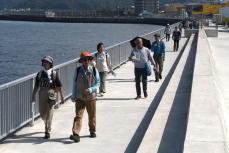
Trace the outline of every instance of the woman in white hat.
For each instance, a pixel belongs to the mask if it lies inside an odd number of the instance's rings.
[[[51,127],[54,109],[57,97],[57,91],[59,91],[61,99],[61,102],[63,105],[64,101],[64,96],[62,86],[62,84],[56,71],[53,70],[53,58],[50,56],[46,56],[41,60],[42,64],[43,70],[37,73],[36,79],[35,81],[35,85],[32,96],[32,101],[34,102],[36,101],[35,97],[38,90],[39,90],[39,109],[40,115],[45,124],[45,139],[49,139],[50,137]]]

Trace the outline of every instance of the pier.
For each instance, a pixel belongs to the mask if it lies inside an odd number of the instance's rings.
[[[98,97],[97,106],[97,133],[98,137],[94,139],[89,138],[86,113],[84,117],[80,143],[73,143],[69,138],[71,132],[73,119],[75,114],[75,107],[69,98],[71,95],[72,75],[78,59],[56,66],[58,72],[63,83],[65,94],[67,101],[64,105],[57,104],[54,116],[51,136],[51,140],[43,140],[43,134],[44,126],[42,121],[38,116],[38,105],[32,106],[30,98],[34,82],[35,73],[26,77],[4,85],[0,86],[1,115],[0,120],[1,125],[0,136],[1,140],[0,149],[0,153],[24,153],[28,152],[33,153],[48,153],[53,152],[57,153],[68,152],[91,153],[180,153],[202,153],[206,152],[219,153],[228,153],[228,127],[229,123],[228,116],[228,73],[228,62],[229,54],[227,53],[228,47],[229,33],[225,31],[221,32],[219,27],[218,37],[207,37],[208,33],[204,29],[200,29],[194,32],[188,37],[182,37],[180,44],[180,48],[178,52],[173,52],[173,41],[165,42],[166,46],[166,56],[164,65],[163,78],[159,83],[154,82],[155,79],[153,75],[148,78],[148,92],[149,96],[136,101],[134,99],[136,95],[134,77],[134,68],[133,63],[127,61],[131,48],[128,40],[106,49],[111,54],[112,64],[115,68],[116,76],[109,75],[107,82],[107,93],[102,97]],[[154,33],[160,33],[163,37],[164,33],[164,28],[142,36],[152,41]],[[173,28],[178,24],[175,24],[171,26]]]

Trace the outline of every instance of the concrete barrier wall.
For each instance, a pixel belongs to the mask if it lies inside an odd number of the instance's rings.
[[[198,33],[198,29],[186,29],[185,28],[184,33],[185,38],[189,38],[192,34],[197,34]]]
[[[214,74],[211,61],[210,48],[205,31],[200,29],[198,39],[198,44],[194,71],[192,88],[190,106],[189,112],[188,123],[184,148],[184,153],[226,153],[225,138],[223,127],[222,119],[220,113],[220,108],[218,96],[216,87],[215,82]]]
[[[207,37],[218,37],[218,29],[205,29],[205,34],[206,32]]]
[[[207,36],[208,37],[218,37],[218,30],[216,29],[204,29]],[[193,34],[194,34],[198,33],[199,29],[186,29],[184,32],[184,36],[187,38],[191,36]]]

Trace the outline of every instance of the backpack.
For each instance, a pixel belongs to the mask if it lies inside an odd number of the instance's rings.
[[[81,66],[79,66],[76,71],[77,71],[77,73],[76,77],[75,82],[77,82],[78,76]],[[96,70],[94,66],[93,67],[93,75],[96,76]]]

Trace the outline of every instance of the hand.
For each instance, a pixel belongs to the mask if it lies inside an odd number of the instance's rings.
[[[64,97],[61,97],[61,104],[64,104],[65,102]]]
[[[153,70],[156,70],[156,65],[154,63],[153,68]]]
[[[83,96],[88,96],[90,93],[91,92],[87,89],[86,89],[83,94],[85,95]]]
[[[133,61],[132,57],[129,57],[128,59],[129,61]]]
[[[36,102],[36,97],[34,96],[32,96],[32,101],[30,102]]]

